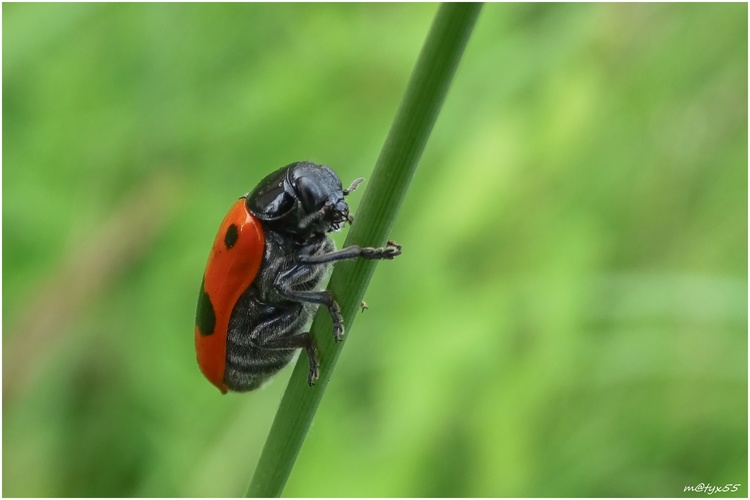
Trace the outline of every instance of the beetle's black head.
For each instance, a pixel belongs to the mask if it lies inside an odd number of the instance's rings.
[[[344,198],[346,193],[339,178],[329,167],[308,162],[295,162],[272,173],[262,180],[247,196],[246,206],[253,215],[274,229],[302,240],[306,240],[312,237],[341,229],[349,217],[349,208]]]

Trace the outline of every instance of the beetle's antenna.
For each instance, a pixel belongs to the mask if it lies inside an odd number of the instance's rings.
[[[356,179],[355,179],[347,189],[343,190],[344,197],[345,196],[349,194],[355,190],[365,179],[361,177],[360,177]]]

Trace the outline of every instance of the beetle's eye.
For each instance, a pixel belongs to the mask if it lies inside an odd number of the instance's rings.
[[[325,195],[320,188],[320,185],[312,179],[303,175],[295,180],[295,187],[299,198],[306,212],[311,213],[316,211],[322,207],[326,199]]]

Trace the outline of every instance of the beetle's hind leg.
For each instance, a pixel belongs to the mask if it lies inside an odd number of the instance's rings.
[[[308,333],[298,333],[303,327],[307,317],[304,313],[304,304],[296,302],[267,304],[259,301],[257,288],[249,287],[239,300],[230,319],[227,338],[225,382],[231,390],[241,392],[256,389],[277,372],[290,362],[294,350],[300,348],[304,349],[310,364],[308,382],[312,385],[318,376],[318,364],[315,346]]]
[[[290,349],[301,348],[305,350],[309,362],[308,385],[313,386],[315,382],[319,377],[319,362],[315,346],[309,331],[286,337],[282,337],[266,341],[262,343],[262,349]]]

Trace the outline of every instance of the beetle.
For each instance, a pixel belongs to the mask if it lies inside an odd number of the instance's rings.
[[[339,305],[330,291],[316,290],[335,262],[347,259],[392,259],[401,253],[401,247],[391,241],[381,248],[353,246],[338,250],[328,234],[339,230],[352,219],[345,198],[364,180],[358,177],[346,190],[334,171],[327,166],[303,161],[290,164],[269,174],[251,191],[238,199],[232,206],[220,226],[211,249],[201,285],[197,307],[195,327],[195,341],[198,364],[205,377],[223,393],[251,391],[258,388],[290,362],[297,348],[304,349],[309,361],[308,384],[313,385],[320,372],[315,346],[309,332],[302,331],[319,305],[325,306],[331,316],[335,341],[341,341],[344,333],[343,319]]]

